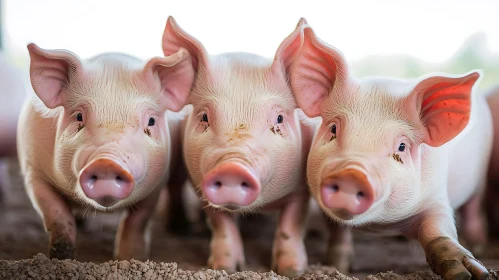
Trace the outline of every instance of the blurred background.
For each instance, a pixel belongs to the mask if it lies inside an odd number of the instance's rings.
[[[373,75],[387,75],[399,77],[413,77],[432,71],[444,71],[452,73],[463,73],[475,68],[485,69],[485,76],[480,87],[488,88],[499,81],[499,1],[493,0],[431,0],[409,1],[391,0],[367,1],[261,1],[188,1],[146,0],[142,1],[116,0],[1,0],[0,44],[8,59],[22,70],[26,70],[29,64],[26,43],[33,42],[44,48],[58,48],[69,49],[83,58],[92,56],[101,52],[114,51],[124,52],[145,59],[161,54],[161,37],[168,15],[173,15],[181,27],[201,41],[212,54],[230,51],[244,51],[272,57],[280,43],[294,28],[300,17],[304,17],[324,41],[338,48],[344,53],[357,77]]]

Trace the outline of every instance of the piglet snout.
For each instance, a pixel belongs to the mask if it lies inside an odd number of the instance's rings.
[[[227,162],[221,164],[213,169],[206,175],[201,184],[206,197],[211,203],[217,205],[248,206],[256,200],[260,192],[261,186],[259,181],[250,169],[237,162]]]
[[[321,187],[321,196],[323,204],[334,212],[342,213],[346,213],[350,215],[357,215],[363,213],[368,210],[373,203],[375,194],[374,193],[374,189],[369,180],[366,174],[356,169],[344,169],[344,170],[334,173],[323,180]]]
[[[100,158],[93,161],[82,170],[79,177],[80,184],[85,195],[89,198],[94,200],[103,206],[109,207],[115,204],[119,201],[128,197],[134,188],[135,182],[134,177],[124,168],[117,162],[113,160],[104,158]]]

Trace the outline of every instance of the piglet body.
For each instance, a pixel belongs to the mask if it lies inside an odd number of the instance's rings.
[[[212,231],[211,251],[208,263],[211,268],[233,271],[242,266],[245,261],[241,238],[233,216],[242,213],[251,213],[268,210],[280,210],[281,214],[275,236],[272,257],[272,268],[282,275],[293,276],[302,273],[308,263],[303,241],[304,225],[309,197],[305,181],[306,159],[315,127],[302,112],[296,108],[296,103],[286,81],[287,67],[291,62],[297,46],[288,44],[299,34],[295,31],[280,46],[274,61],[248,53],[227,53],[209,57],[200,42],[182,30],[170,16],[163,37],[163,48],[165,55],[170,55],[180,48],[186,48],[193,58],[192,68],[197,72],[196,80],[188,99],[193,108],[185,127],[183,148],[186,165],[193,184],[206,206],[206,211]]]
[[[478,248],[485,243],[484,226],[480,211],[480,199],[484,189],[488,162],[491,150],[492,136],[491,116],[484,97],[474,90],[481,73],[474,71],[461,76],[438,73],[412,80],[399,80],[387,78],[355,79],[350,76],[347,64],[339,51],[321,41],[308,25],[303,25],[300,50],[290,70],[290,81],[298,104],[309,117],[322,116],[322,123],[314,139],[309,155],[307,169],[307,180],[312,194],[322,209],[335,223],[369,231],[400,233],[419,240],[426,253],[427,260],[434,272],[446,279],[484,279],[489,276],[487,270],[458,242],[453,209],[461,209],[463,236],[471,248]],[[340,248],[350,248],[339,242],[351,242],[351,238],[344,228],[333,225],[328,259],[335,265],[345,266],[345,254],[350,253]]]
[[[191,75],[180,81],[171,71],[189,59],[188,53],[181,51],[169,57],[152,59],[146,63],[128,55],[110,53],[83,60],[70,52],[61,50],[44,50],[32,43],[28,47],[31,59],[30,70],[32,86],[36,94],[25,103],[18,127],[18,153],[27,192],[35,208],[42,218],[49,237],[49,256],[57,258],[73,258],[76,233],[74,210],[80,208],[86,212],[101,211],[106,212],[126,210],[120,223],[116,239],[115,256],[120,259],[145,259],[148,254],[148,222],[156,204],[160,189],[168,180],[175,181],[182,164],[178,162],[179,156],[172,158],[171,154],[180,148],[179,126],[182,112],[176,113],[167,110],[180,111],[182,100],[174,99],[178,91],[189,91]]]

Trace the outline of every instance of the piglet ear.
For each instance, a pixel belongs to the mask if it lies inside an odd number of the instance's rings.
[[[64,99],[61,93],[64,88],[68,85],[70,81],[77,77],[78,73],[82,71],[82,65],[80,59],[74,54],[68,51],[62,50],[46,50],[39,48],[35,43],[31,43],[27,46],[30,57],[30,77],[32,86],[36,94],[40,98],[47,108],[54,108],[62,105]]]
[[[202,44],[195,38],[186,32],[178,25],[173,17],[169,15],[165,28],[162,39],[162,46],[164,55],[167,56],[171,55],[179,51],[180,48],[183,48],[187,50],[191,56],[192,66],[196,73],[202,69],[207,68],[207,53]]]
[[[348,66],[341,52],[338,50],[321,41],[315,34],[312,28],[306,23],[301,30],[302,42],[300,50],[298,51],[289,71],[289,78],[291,86],[299,107],[310,117],[315,117],[320,115],[322,110],[322,104],[333,88],[338,88],[345,84],[348,77]]]
[[[440,75],[435,75],[425,78],[416,85],[408,99],[410,103],[408,106],[415,106],[419,112],[420,118],[427,132],[423,141],[429,145],[435,147],[440,146],[450,141],[462,131],[467,125],[470,119],[471,107],[471,97],[474,85],[481,76],[481,71],[473,71],[462,76]]]
[[[302,40],[302,29],[308,24],[304,18],[301,18],[298,23],[294,31],[287,37],[283,41],[276,52],[272,66],[273,74],[282,78],[289,79],[290,72],[290,68],[295,59],[298,52],[301,46]],[[284,73],[285,77],[283,75]]]
[[[183,108],[186,104],[189,93],[194,81],[195,73],[192,64],[191,57],[185,49],[181,48],[180,50],[170,56],[153,58],[147,62],[144,68],[144,73],[146,76],[146,81],[158,84],[160,85],[160,89],[159,103],[165,108],[177,112]]]

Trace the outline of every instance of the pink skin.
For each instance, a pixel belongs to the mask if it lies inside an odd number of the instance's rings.
[[[91,199],[98,200],[109,196],[118,200],[122,200],[127,198],[133,190],[135,183],[134,177],[124,168],[118,162],[104,158],[99,158],[89,163],[86,167],[84,167],[80,173],[79,180],[83,191],[86,196]]]
[[[490,160],[488,176],[488,186],[486,192],[486,201],[487,217],[489,225],[489,231],[492,236],[499,239],[499,206],[497,202],[499,198],[499,121],[499,86],[496,86],[487,92],[487,101],[490,108],[493,120],[494,129],[493,142],[493,146]]]
[[[24,101],[26,97],[26,90],[21,77],[23,76],[20,71],[13,66],[2,52],[0,52],[0,96],[2,100],[0,107],[0,190],[0,203],[4,196],[5,176],[3,169],[6,166],[3,160],[9,158],[14,158],[17,156],[16,149],[16,131],[19,115]]]
[[[374,193],[374,189],[369,181],[368,177],[364,173],[353,168],[343,170],[332,174],[322,181],[321,192],[322,201],[325,206],[333,211],[345,211],[351,215],[358,215],[363,213],[368,210],[373,203],[375,194]]]
[[[207,199],[212,203],[216,205],[223,205],[230,204],[242,206],[248,206],[256,200],[260,192],[261,187],[258,178],[245,166],[236,162],[226,162],[214,168],[203,178],[202,189],[205,194]]]
[[[291,67],[290,82],[298,104],[309,117],[322,116],[322,124],[315,136],[307,163],[307,178],[311,192],[324,212],[337,223],[371,231],[386,232],[398,232],[419,240],[426,252],[427,260],[434,272],[446,279],[486,278],[489,272],[458,241],[453,216],[453,209],[461,208],[467,234],[476,235],[483,231],[483,224],[479,222],[472,224],[479,227],[475,233],[470,232],[471,219],[477,216],[479,205],[478,201],[485,184],[484,179],[491,149],[491,116],[482,95],[472,93],[481,73],[476,71],[463,75],[432,74],[415,80],[399,80],[384,78],[357,80],[350,77],[347,64],[339,51],[320,40],[307,24],[301,28],[302,41],[299,53]],[[338,234],[341,238],[331,238],[330,251],[338,251],[339,242],[352,243],[346,230],[334,228],[331,234]],[[345,267],[346,257],[329,258],[334,266]],[[469,240],[477,242],[484,241],[479,239]],[[342,253],[352,252],[349,248]]]
[[[179,111],[185,101],[182,97],[190,88],[194,75],[177,76],[176,69],[191,60],[183,49],[169,57],[151,59],[145,64],[139,60],[123,54],[105,54],[83,61],[70,52],[61,50],[44,50],[31,43],[28,48],[31,57],[30,72],[32,85],[36,95],[25,105],[18,125],[18,153],[27,191],[34,206],[42,217],[46,228],[50,235],[50,256],[58,258],[73,258],[76,232],[72,208],[93,209],[106,212],[124,210],[139,204],[143,206],[125,212],[118,231],[115,255],[118,259],[146,259],[148,251],[147,224],[155,205],[159,191],[168,181],[177,183],[170,185],[178,188],[178,179],[168,174],[177,174],[182,165],[180,160],[171,161],[170,150],[180,149],[179,126],[183,113],[175,113],[166,110]],[[170,135],[170,128],[174,128],[176,135]]]
[[[270,209],[280,209],[281,216],[274,241],[272,268],[282,275],[294,276],[302,273],[308,263],[303,242],[304,223],[308,200],[304,169],[313,130],[312,126],[306,123],[306,118],[298,109],[286,81],[287,69],[292,62],[299,43],[299,32],[293,32],[279,47],[274,61],[246,53],[229,53],[216,56],[209,56],[200,42],[181,29],[171,16],[167,22],[163,38],[163,50],[165,55],[170,55],[180,48],[186,48],[193,57],[191,67],[197,73],[196,81],[188,98],[193,109],[187,121],[184,134],[184,157],[193,185],[205,203],[208,222],[213,233],[209,263],[210,268],[234,271],[244,265],[244,252],[240,236],[233,215]]]

